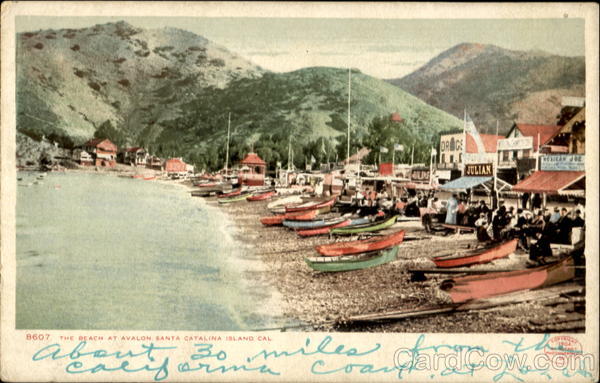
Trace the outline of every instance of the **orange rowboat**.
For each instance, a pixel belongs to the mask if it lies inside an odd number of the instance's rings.
[[[444,281],[441,285],[441,289],[447,291],[454,303],[458,303],[476,299],[480,299],[509,293],[517,291],[537,288],[552,285],[569,280],[574,278],[575,274],[574,262],[572,257],[568,257],[563,260],[553,264],[530,269],[492,273],[481,275],[475,275],[456,278]]]
[[[297,212],[309,210],[327,208],[333,206],[337,198],[337,195],[332,198],[328,200],[321,202],[315,202],[311,204],[309,204],[298,206],[286,206],[285,208],[285,212],[288,213],[293,212]]]
[[[399,231],[382,237],[374,237],[364,240],[341,242],[318,246],[315,248],[317,252],[324,256],[337,256],[355,254],[381,250],[398,245],[403,241],[405,233],[403,229]]]
[[[293,213],[289,213],[261,218],[260,220],[262,224],[267,226],[274,225],[281,225],[284,220],[309,221],[314,219],[317,215],[319,211],[316,209],[314,210],[304,211]]]
[[[518,239],[513,239],[491,248],[478,249],[463,253],[442,256],[431,258],[437,267],[444,268],[464,266],[475,264],[487,263],[497,259],[506,257],[516,251]]]
[[[217,198],[225,198],[237,196],[242,194],[242,189],[240,188],[227,193],[225,193],[217,196]]]
[[[316,229],[301,230],[297,231],[297,235],[304,237],[320,235],[329,233],[331,229],[335,228],[348,226],[352,221],[351,219],[346,220],[334,225]]]
[[[147,181],[150,180],[154,180],[157,178],[154,176],[150,176],[142,178]]]
[[[277,193],[274,191],[269,191],[264,193],[254,195],[247,197],[247,200],[250,201],[261,201],[269,199]]]

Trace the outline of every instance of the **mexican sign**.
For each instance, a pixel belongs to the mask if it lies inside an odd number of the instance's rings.
[[[466,164],[464,171],[464,176],[493,176],[493,165],[490,163],[486,163],[484,164]]]
[[[556,155],[546,155],[540,157],[540,170],[545,171],[585,171],[585,156],[581,154],[562,154]]]
[[[529,136],[530,137],[518,137],[502,139],[497,141],[497,150],[510,150],[533,149],[533,137]]]
[[[429,168],[413,168],[411,172],[411,181],[421,182],[426,181],[428,182],[430,177],[430,172]]]

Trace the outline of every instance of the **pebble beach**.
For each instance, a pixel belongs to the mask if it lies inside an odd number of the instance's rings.
[[[304,257],[317,255],[313,247],[335,241],[327,236],[301,238],[293,231],[281,226],[266,227],[259,222],[260,217],[271,215],[267,207],[267,201],[249,203],[245,202],[219,205],[214,198],[207,198],[207,203],[217,205],[236,224],[238,239],[252,248],[254,256],[258,256],[265,264],[264,275],[248,275],[248,278],[260,278],[273,284],[280,294],[283,316],[305,325],[280,330],[379,332],[501,332],[514,333],[556,331],[564,328],[564,317],[581,311],[581,306],[570,297],[550,302],[531,302],[519,303],[483,310],[446,313],[391,321],[355,324],[346,324],[346,319],[356,315],[381,313],[447,305],[450,301],[448,297],[438,286],[448,275],[427,275],[427,280],[420,282],[411,282],[410,268],[434,268],[429,256],[455,248],[473,246],[476,241],[474,234],[439,236],[429,234],[422,230],[421,222],[408,222],[396,223],[391,230],[405,229],[407,239],[401,244],[398,259],[390,263],[368,269],[334,273],[321,273],[314,271],[305,264]],[[505,259],[498,260],[492,265],[477,265],[472,268],[503,269],[524,267],[527,257],[525,253],[516,253]],[[571,320],[567,320],[570,331],[586,331]],[[340,238],[343,242],[351,238]]]

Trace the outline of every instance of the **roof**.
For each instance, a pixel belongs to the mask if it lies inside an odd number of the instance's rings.
[[[402,122],[403,120],[399,113],[392,113],[390,117],[390,121],[395,122]]]
[[[84,144],[84,146],[96,146],[102,142],[108,139],[104,138],[94,138],[96,139],[91,139]]]
[[[538,150],[538,145],[544,145],[552,138],[561,130],[561,126],[555,125],[542,125],[526,124],[516,123],[516,128],[521,132],[523,136],[533,137],[533,150],[536,151]],[[538,135],[539,133],[540,144],[538,144]]]
[[[186,163],[180,158],[172,158],[167,160],[165,161],[167,162],[171,162],[169,163],[178,162],[184,164]]]
[[[504,136],[489,134],[479,134],[484,145],[486,153],[495,153],[496,151],[497,141],[505,138]],[[477,146],[474,139],[470,134],[466,134],[466,153],[478,153]]]
[[[470,177],[464,176],[446,183],[440,186],[441,189],[446,190],[463,190],[475,187],[480,185],[491,180],[493,177]]]
[[[551,139],[553,138],[560,133],[571,133],[573,128],[573,127],[576,123],[585,122],[586,119],[585,114],[585,108],[583,108],[573,117],[551,137]]]
[[[349,162],[353,162],[361,160],[370,153],[370,149],[364,147],[361,149],[356,153],[350,156],[348,159]]]
[[[141,147],[134,147],[130,148],[126,148],[125,151],[128,152],[136,152],[140,150],[145,150]]]
[[[256,153],[248,153],[246,157],[240,162],[243,164],[255,164],[266,165],[266,162],[259,157]]]
[[[585,172],[573,171],[537,171],[514,186],[511,190],[518,192],[528,192],[552,194],[558,194],[565,189],[585,177]]]

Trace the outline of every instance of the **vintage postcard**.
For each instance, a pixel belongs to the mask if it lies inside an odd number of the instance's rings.
[[[4,2],[2,6],[1,223],[1,294],[0,378],[8,382],[91,381],[318,381],[589,382],[598,381],[598,3],[535,3],[527,4],[251,2]]]

